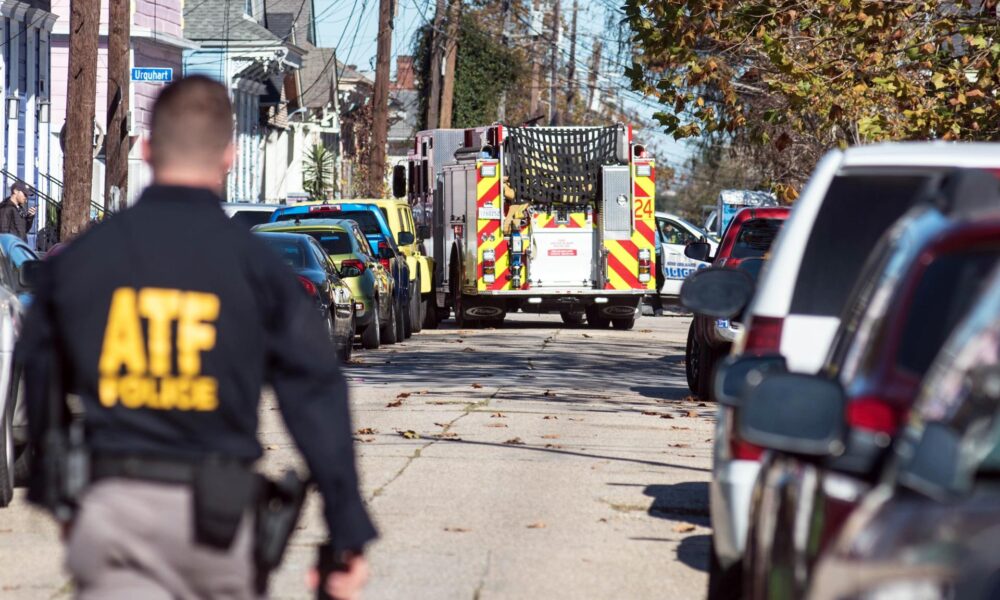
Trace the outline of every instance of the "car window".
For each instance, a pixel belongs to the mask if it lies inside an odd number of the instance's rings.
[[[686,245],[691,242],[697,241],[696,236],[691,233],[676,222],[669,220],[658,220],[657,222],[660,236],[663,243],[674,245]]]
[[[781,219],[749,219],[743,223],[736,235],[736,239],[731,252],[731,257],[740,259],[765,257],[785,220]]]
[[[322,266],[325,270],[329,270],[329,262],[327,254],[319,243],[314,238],[310,244],[310,248],[312,251],[316,260],[317,264]]]
[[[379,210],[382,214],[386,222],[387,223],[391,225],[392,221],[388,212],[385,208],[379,206]],[[368,233],[367,230],[366,233]]]
[[[252,211],[246,210],[244,211],[237,211],[230,217],[233,221],[242,225],[249,229],[257,225],[269,222],[272,213],[267,211]]]
[[[346,219],[355,221],[366,235],[372,235],[381,234],[381,229],[377,217],[371,212],[367,210],[360,211],[322,211],[303,213],[283,213],[278,215],[276,221],[288,221],[312,219],[330,219],[333,213],[339,219]]]
[[[268,236],[264,236],[264,240],[267,245],[279,255],[285,264],[293,269],[299,269],[306,268],[312,261],[307,254],[306,249],[298,242],[293,240],[274,238]]]
[[[38,259],[37,255],[26,246],[19,244],[15,244],[10,251],[10,260],[18,270],[25,262]]]
[[[370,246],[367,239],[359,229],[355,229],[354,233],[359,250],[365,254],[370,257],[374,255]]]
[[[913,293],[908,315],[904,322],[896,360],[897,366],[918,375],[923,376],[953,328],[969,309],[981,290],[984,280],[997,263],[1000,250],[990,250],[978,252],[950,255],[939,258],[927,266],[922,277]]]
[[[353,250],[349,235],[346,231],[336,230],[330,230],[326,231],[311,231],[307,232],[313,239],[317,241],[325,252],[331,256],[351,253]]]
[[[932,174],[901,175],[842,175],[833,179],[817,215],[802,258],[791,301],[791,313],[818,316],[836,316],[840,314],[866,257],[889,226],[915,203]]]
[[[398,211],[400,227],[400,231],[406,231],[411,232],[412,228],[410,222],[408,221],[405,209],[399,207]]]

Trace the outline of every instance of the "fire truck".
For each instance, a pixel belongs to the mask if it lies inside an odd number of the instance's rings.
[[[633,142],[631,128],[624,125],[601,127],[512,127],[496,124],[472,129],[441,129],[419,132],[405,165],[397,165],[393,174],[394,195],[408,197],[418,224],[418,234],[436,263],[434,310],[439,319],[453,311],[459,327],[500,325],[509,311],[541,312],[558,311],[565,322],[599,328],[631,329],[643,295],[655,292],[655,223],[654,219],[655,163],[642,145]]]

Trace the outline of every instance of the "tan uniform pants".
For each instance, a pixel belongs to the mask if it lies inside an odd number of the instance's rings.
[[[250,599],[254,597],[250,520],[243,525],[229,551],[222,552],[194,543],[192,493],[187,487],[119,479],[108,479],[96,483],[86,493],[68,542],[66,560],[68,569],[75,581],[77,599],[125,600]]]

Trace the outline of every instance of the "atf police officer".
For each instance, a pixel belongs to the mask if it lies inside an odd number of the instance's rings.
[[[252,598],[263,592],[253,562],[261,552],[261,482],[250,466],[262,453],[256,437],[259,392],[265,382],[276,390],[283,418],[322,495],[336,569],[322,582],[324,591],[337,598],[356,597],[368,576],[362,550],[376,534],[358,491],[345,380],[335,364],[335,353],[301,286],[272,251],[227,218],[219,204],[224,179],[234,160],[232,107],[225,87],[205,77],[189,77],[164,88],[153,108],[151,133],[142,150],[155,179],[134,207],[87,231],[37,273],[36,297],[23,331],[17,357],[25,369],[29,424],[37,461],[28,496],[70,520],[66,560],[80,598]],[[79,494],[72,490],[83,463],[90,463]],[[83,411],[65,410],[65,397],[78,398]]]

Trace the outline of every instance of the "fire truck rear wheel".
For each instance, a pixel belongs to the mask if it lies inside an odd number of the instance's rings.
[[[585,319],[585,314],[582,312],[562,311],[559,313],[564,324],[572,326],[583,326]]]
[[[586,311],[587,323],[588,327],[594,329],[606,329],[610,323],[610,319],[607,318],[600,315],[600,311],[597,305],[587,307]]]
[[[633,329],[635,322],[635,317],[629,318],[611,319],[612,327],[617,330],[629,330]]]

